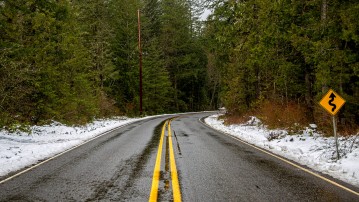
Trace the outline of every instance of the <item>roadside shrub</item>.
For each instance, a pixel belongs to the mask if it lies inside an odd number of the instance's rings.
[[[250,120],[250,116],[248,115],[241,114],[243,115],[235,114],[227,114],[222,117],[219,117],[224,119],[224,124],[227,125],[242,124],[248,122]]]
[[[318,125],[318,129],[324,134],[322,135],[329,137],[329,136],[333,136],[333,125],[332,116],[322,108],[318,105],[319,106],[316,106],[314,115],[315,119],[315,123]],[[359,131],[358,125],[357,125],[350,120],[351,119],[343,115],[343,113],[339,112],[336,116],[337,133],[341,136],[349,136],[358,133]]]
[[[308,124],[308,120],[306,116],[306,109],[300,105],[294,102],[283,103],[275,100],[266,101],[261,104],[257,113],[258,118],[260,118],[264,123],[266,125],[270,128],[287,128],[293,130],[299,130],[303,126]]]

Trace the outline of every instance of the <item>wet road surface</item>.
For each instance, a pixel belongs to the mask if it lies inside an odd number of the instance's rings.
[[[255,149],[223,134],[217,132],[199,122],[200,118],[210,115],[212,113],[200,113],[183,115],[158,117],[140,121],[123,127],[106,135],[100,137],[0,185],[0,201],[148,201],[155,190],[156,200],[161,201],[170,201],[178,199],[185,201],[359,201],[358,196],[322,180],[269,155]],[[358,188],[335,180],[340,183],[358,192]],[[155,176],[156,163],[158,168],[158,180]],[[179,186],[177,191],[175,180],[177,176]]]

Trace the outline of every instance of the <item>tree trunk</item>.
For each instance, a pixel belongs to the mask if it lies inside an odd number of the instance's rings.
[[[329,0],[322,0],[322,5],[321,16],[321,20],[322,32],[323,34],[326,28],[327,20],[328,3]],[[325,93],[328,89],[328,85],[326,81],[324,82],[326,83],[322,83],[322,93]],[[323,50],[323,46],[321,52],[327,53]]]
[[[322,7],[321,16],[321,20],[324,26],[326,23],[327,18],[328,4],[328,0],[322,0]]]
[[[217,81],[216,83],[215,81],[214,86],[212,93],[210,104],[211,109],[215,109],[217,107],[213,106],[214,100],[215,95],[217,86]]]
[[[314,82],[313,79],[312,74],[312,70],[310,67],[306,67],[305,76],[305,83],[306,89],[305,98],[308,111],[308,115],[309,121],[314,122],[314,108],[313,87],[312,87]]]
[[[179,111],[178,97],[177,92],[177,78],[175,74],[174,79],[174,86],[175,96],[174,94],[175,98],[175,102],[176,110]]]

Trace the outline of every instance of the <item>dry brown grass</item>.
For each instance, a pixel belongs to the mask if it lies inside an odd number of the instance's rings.
[[[257,110],[244,113],[240,114],[227,114],[222,117],[226,125],[247,123],[250,119],[250,116],[254,116],[258,117],[261,121],[271,129],[281,128],[288,129],[293,132],[296,132],[301,130],[308,126],[310,122],[308,116],[309,114],[306,107],[295,102],[283,103],[279,101],[273,100],[269,100],[271,101],[266,101],[260,104]],[[318,127],[317,130],[322,132],[326,136],[333,136],[333,130],[332,119],[331,115],[324,110],[318,105],[314,108],[314,114],[315,122]],[[337,131],[339,136],[347,136],[354,135],[359,133],[359,127],[356,125],[351,125],[348,121],[346,122],[339,118],[337,118]]]
[[[224,119],[224,123],[225,125],[242,124],[248,122],[250,119],[251,118],[247,115],[230,114],[228,114],[222,117],[219,117]]]
[[[116,102],[112,99],[109,98],[106,94],[102,92],[100,95],[99,100],[100,116],[105,117],[107,117],[117,115],[119,114],[119,110],[118,109],[115,105]]]
[[[245,113],[239,114],[227,114],[220,118],[224,118],[224,124],[228,125],[235,124],[240,124],[248,122],[250,120],[250,116],[255,116],[259,118],[262,122],[270,128],[281,128],[298,129],[303,126],[308,124],[308,120],[306,116],[306,112],[305,108],[301,106],[296,103],[292,102],[285,104],[281,104],[283,103],[273,100],[275,101],[266,101],[259,105],[258,109],[250,111]]]
[[[332,116],[322,108],[318,105],[319,106],[316,106],[314,115],[316,124],[317,124],[320,131],[322,131],[325,136],[333,136],[333,125]],[[359,126],[357,125],[350,124],[350,122],[347,122],[347,123],[337,116],[336,118],[337,132],[339,136],[347,136],[354,135],[359,133]]]
[[[325,136],[333,136],[333,132],[332,119],[331,115],[318,105],[315,107],[314,114],[315,121],[318,127],[319,130],[322,131]]]
[[[299,129],[299,127],[303,126],[308,124],[308,121],[306,113],[306,109],[302,106],[294,102],[284,103],[273,100],[271,101],[265,101],[260,107],[258,111],[258,117],[270,128],[282,128]]]

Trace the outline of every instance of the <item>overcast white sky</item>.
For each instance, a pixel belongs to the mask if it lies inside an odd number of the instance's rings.
[[[212,14],[211,13],[211,10],[206,9],[202,15],[201,16],[201,20],[203,21],[207,19],[208,15]]]

